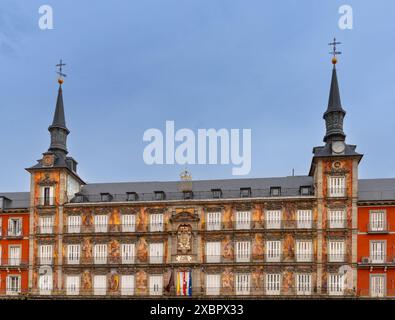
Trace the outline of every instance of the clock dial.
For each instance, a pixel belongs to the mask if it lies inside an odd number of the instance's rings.
[[[345,146],[344,142],[340,141],[334,141],[332,144],[332,149],[333,153],[339,154],[344,152],[345,148]]]

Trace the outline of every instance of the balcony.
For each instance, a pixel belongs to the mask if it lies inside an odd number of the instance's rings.
[[[371,234],[382,234],[389,233],[389,226],[386,221],[379,223],[369,223],[367,226],[367,232]]]
[[[328,255],[327,253],[327,262],[330,263],[342,263],[347,262],[348,258],[348,255],[346,254],[333,254],[329,253]]]
[[[2,258],[0,261],[0,268],[3,267],[17,268],[20,267],[27,267],[29,263],[28,259],[14,258]]]
[[[328,195],[326,195],[330,198],[342,198],[347,197],[347,188],[343,187],[331,187],[329,188],[328,189]]]
[[[37,197],[35,201],[35,206],[42,207],[50,207],[57,206],[58,204],[58,203],[55,198],[56,197]]]
[[[345,229],[347,228],[347,220],[345,219],[328,219],[326,225],[326,229],[328,230]]]
[[[393,255],[389,256],[382,254],[384,255],[378,254],[380,255],[376,255],[367,257],[362,257],[358,263],[359,266],[366,266],[371,267],[376,266],[380,266],[395,267],[395,256]]]
[[[158,233],[167,232],[164,223],[156,224],[115,224],[110,223],[106,224],[97,224],[81,225],[83,224],[65,225],[63,227],[63,232],[70,235],[77,234],[96,234],[119,233]]]
[[[316,230],[317,225],[315,221],[286,220],[266,221],[268,220],[252,220],[249,222],[245,222],[241,223],[236,221],[223,222],[209,223],[206,222],[202,223],[202,229],[209,232],[222,231],[232,231],[239,230],[237,231],[250,230],[262,230],[271,231],[275,232],[281,230],[290,230],[311,231]]]

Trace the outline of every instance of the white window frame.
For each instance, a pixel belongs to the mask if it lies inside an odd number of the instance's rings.
[[[385,297],[386,295],[386,289],[387,283],[386,274],[370,274],[370,296],[373,297],[378,298]]]
[[[312,261],[313,251],[313,241],[311,240],[297,240],[296,243],[296,258],[297,262],[310,262]]]
[[[134,295],[135,291],[135,276],[133,275],[121,275],[121,295]]]
[[[95,232],[98,233],[104,233],[108,232],[108,215],[103,214],[99,214],[94,216],[94,220]]]
[[[295,280],[296,294],[299,295],[311,295],[312,293],[312,274],[308,273],[297,273],[295,276]]]
[[[221,260],[221,242],[219,241],[210,241],[206,242],[206,262],[209,263],[219,263]]]
[[[215,295],[219,295],[220,293],[220,289],[221,281],[220,283],[221,278],[220,274],[206,274],[206,295],[210,296]]]
[[[382,263],[386,262],[386,255],[387,245],[386,240],[371,240],[369,241],[370,259],[371,263]]]
[[[80,264],[81,250],[81,245],[79,244],[68,244],[67,247],[67,264]]]
[[[346,217],[345,219],[346,214],[345,209],[328,209],[328,220],[329,228],[332,229],[340,229],[345,227],[345,225]]]
[[[21,264],[21,260],[22,250],[21,245],[9,245],[8,248],[8,265],[13,266],[18,266]]]
[[[236,274],[235,278],[235,291],[236,295],[248,295],[250,294],[251,286],[251,278],[250,274],[244,273],[242,274]]]
[[[54,187],[52,186],[44,186],[40,187],[40,202],[39,202],[41,206],[47,205],[52,206],[54,205]],[[46,203],[45,190],[47,188],[49,189],[48,202],[49,203]]]
[[[45,275],[41,275],[40,274],[38,283],[39,293],[41,295],[50,295],[53,289],[53,276],[51,273],[50,275],[46,274]]]
[[[39,219],[40,234],[52,234],[53,232],[53,225],[54,217],[52,216],[42,216]]]
[[[80,233],[81,231],[81,220],[82,220],[80,215],[69,215],[68,218],[68,233]]]
[[[21,293],[21,275],[11,274],[6,276],[6,295],[17,295]]]
[[[344,176],[328,176],[328,196],[331,197],[345,197],[346,195],[346,177]]]
[[[343,295],[344,293],[344,274],[338,274],[334,273],[328,275],[328,294],[331,295]]]
[[[107,289],[107,276],[105,275],[94,275],[93,279],[94,295],[106,295]]]
[[[269,262],[280,262],[281,260],[282,247],[282,243],[281,240],[269,240],[267,241],[266,242],[266,261]]]
[[[121,254],[122,264],[133,264],[135,261],[135,244],[133,243],[125,243],[121,244]]]
[[[282,274],[280,273],[267,273],[265,276],[265,291],[266,295],[280,295],[281,293],[282,279]]]
[[[312,228],[313,218],[313,213],[311,209],[298,209],[297,212],[297,228],[300,229],[310,229]]]
[[[251,258],[251,242],[249,241],[237,241],[235,242],[236,252],[236,262],[249,262]]]
[[[386,229],[386,223],[387,217],[386,210],[370,210],[369,215],[369,227],[370,225],[369,231],[377,232],[380,231],[385,231]]]
[[[121,217],[122,232],[135,232],[136,222],[136,215],[134,214],[123,214]]]
[[[101,243],[99,244],[95,244],[93,248],[94,264],[107,264],[108,249],[108,245],[106,244]]]
[[[80,281],[81,283],[80,276],[78,275],[67,275],[66,278],[66,295],[79,295],[80,289]]]
[[[23,226],[22,225],[22,218],[18,217],[18,218],[17,218],[12,217],[8,218],[8,236],[13,237],[17,237],[22,236],[22,230]],[[16,223],[13,223],[14,222]]]
[[[46,245],[39,245],[38,250],[39,248],[39,261],[40,265],[51,265],[53,262],[53,245],[49,244],[44,244]]]
[[[149,278],[149,294],[152,295],[158,295],[158,296],[163,294],[163,275],[150,275]]]
[[[222,213],[220,212],[207,212],[206,216],[207,222],[206,226],[206,230],[211,231],[217,230],[221,230]]]
[[[328,245],[328,261],[331,262],[344,262],[345,260],[345,240],[329,240]]]
[[[164,247],[164,243],[162,242],[158,243],[150,243],[149,246],[149,253],[150,263],[155,264],[163,263]]]
[[[236,214],[236,230],[241,230],[250,229],[251,227],[251,211],[237,211]]]
[[[150,232],[162,232],[164,229],[164,214],[162,213],[153,213],[151,214],[150,215]]]
[[[281,228],[282,220],[282,210],[266,210],[265,215],[266,229],[279,229]]]

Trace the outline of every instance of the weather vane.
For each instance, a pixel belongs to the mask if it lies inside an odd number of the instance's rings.
[[[337,45],[341,44],[341,42],[337,42],[335,37],[332,42],[327,45],[333,46],[333,51],[329,53],[333,55],[332,62],[334,65],[338,62],[337,61],[336,55],[340,55],[342,53],[339,51],[337,51],[336,46]]]
[[[63,66],[67,65],[63,63],[62,59],[60,59],[60,63],[55,66],[59,69],[58,70],[56,73],[59,75],[58,82],[60,84],[62,84],[64,80],[62,79],[67,76],[66,75],[66,73],[65,75],[62,71]]]

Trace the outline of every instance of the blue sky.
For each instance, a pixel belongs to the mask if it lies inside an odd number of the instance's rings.
[[[0,191],[29,191],[29,174],[23,169],[35,164],[49,145],[48,126],[52,120],[57,91],[55,65],[61,57],[68,63],[65,71],[68,75],[64,87],[64,100],[68,127],[71,131],[68,141],[70,154],[79,162],[79,174],[86,182],[105,182],[147,180],[176,180],[184,166],[170,165],[147,166],[141,157],[146,144],[142,139],[144,131],[150,128],[164,129],[166,120],[174,120],[176,129],[189,128],[195,131],[199,128],[252,128],[252,168],[249,177],[289,176],[294,168],[297,175],[308,174],[313,146],[321,145],[324,132],[323,113],[327,105],[331,68],[328,43],[335,35],[342,43],[338,74],[343,106],[346,110],[345,127],[347,142],[358,145],[357,150],[365,155],[360,165],[360,178],[395,177],[394,157],[395,75],[394,51],[395,5],[394,1],[338,1],[182,0],[106,1],[2,0],[0,4],[0,156]],[[213,165],[188,166],[194,179],[231,178],[231,166]],[[52,5],[54,12],[54,29],[43,31],[38,28],[38,8],[44,4]],[[338,26],[338,7],[344,4],[352,5],[354,15],[354,29],[341,31]]]

